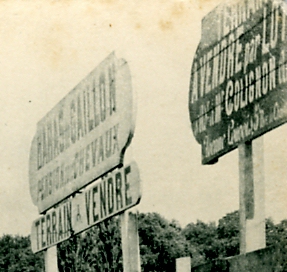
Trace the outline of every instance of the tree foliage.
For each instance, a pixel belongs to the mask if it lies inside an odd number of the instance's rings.
[[[239,254],[239,214],[236,210],[220,219],[217,225],[213,222],[205,223],[199,220],[195,223],[190,223],[183,230],[176,220],[169,221],[157,213],[138,213],[138,219],[141,262],[142,272],[164,272],[175,271],[175,259],[180,257],[191,256],[193,266],[215,259]],[[113,217],[70,239],[58,245],[58,266],[60,272],[87,272],[91,271],[108,272],[123,271],[122,264],[122,254],[119,217]],[[33,254],[30,248],[30,241],[29,237],[5,235],[0,238],[0,272],[44,271],[43,252]],[[287,271],[287,219],[275,224],[269,217],[266,221],[266,246],[275,246],[274,257],[278,262],[277,271]]]
[[[91,271],[110,272],[122,271],[122,255],[120,241],[120,236],[119,221],[117,217],[110,218],[112,219],[104,221],[88,230],[80,235],[74,236],[70,239],[58,245],[58,261],[59,271],[66,272],[74,271],[81,272]]]
[[[219,256],[217,257],[226,257],[238,255],[240,246],[239,244],[240,240],[239,235],[240,235],[239,228],[239,212],[237,211],[233,211],[235,212],[229,213],[221,219],[219,221],[217,229],[217,237],[221,244],[222,248]]]
[[[283,220],[278,224],[274,224],[274,223],[271,218],[267,218],[269,219],[266,219],[266,245],[269,246],[275,246],[274,258],[277,260],[277,264],[276,271],[287,271],[287,219]]]
[[[207,224],[199,220],[195,223],[190,223],[184,228],[182,232],[184,236],[188,242],[189,246],[189,254],[193,260],[193,264],[199,264],[212,259],[216,258],[218,255],[218,249],[219,247],[217,238],[216,240],[217,231],[215,223],[209,223]]]
[[[59,268],[60,272],[79,271],[122,271],[122,257],[120,233],[119,219],[115,217],[97,225],[79,236],[76,236],[69,240],[62,243],[58,246],[58,252]],[[140,253],[141,253],[142,271],[175,271],[175,258],[187,255],[187,244],[184,238],[181,234],[181,229],[179,225],[176,221],[169,222],[157,213],[151,213],[145,214],[141,213],[138,217],[139,223]]]
[[[43,253],[33,254],[30,247],[30,241],[29,237],[16,236],[8,235],[3,235],[0,239],[0,271],[7,272],[28,272],[32,271],[34,272],[43,271],[44,264]]]
[[[219,220],[218,226],[216,226],[215,222],[207,223],[198,220],[196,223],[190,223],[184,228],[182,232],[186,239],[189,243],[189,253],[192,258],[195,265],[215,259],[224,257],[233,256],[239,254],[239,216],[238,211],[236,211],[228,214]]]
[[[140,248],[142,267],[142,272],[148,271],[152,272],[169,271],[175,271],[175,259],[187,255],[187,249],[188,245],[185,240],[181,233],[181,228],[176,221],[169,222],[157,213],[149,213],[145,214],[141,213],[139,216],[139,226]]]

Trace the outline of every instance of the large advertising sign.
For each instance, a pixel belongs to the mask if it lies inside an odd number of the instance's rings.
[[[77,234],[129,208],[138,204],[141,197],[141,189],[139,172],[136,162],[132,163],[124,167],[117,169],[98,180],[89,188],[62,203],[57,207],[50,210],[32,223],[31,234],[31,245],[33,253],[43,250],[59,243],[69,238],[73,235]]]
[[[202,164],[208,164],[216,162],[218,158],[237,147],[240,143],[249,141],[271,130],[287,121],[287,29],[286,25],[287,5],[285,1],[257,0],[237,0],[235,1],[227,1],[219,6],[204,18],[202,22],[202,33],[201,40],[195,55],[191,72],[189,103],[190,118],[194,135],[197,141],[202,145]]]
[[[132,137],[134,129],[131,76],[127,62],[123,59],[117,59],[113,52],[102,62],[64,98],[43,118],[38,122],[36,134],[33,139],[31,147],[29,168],[30,190],[33,202],[38,206],[39,212],[43,212],[114,168],[121,165],[124,152]]]

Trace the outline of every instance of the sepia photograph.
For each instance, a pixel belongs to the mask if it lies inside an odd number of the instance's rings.
[[[0,228],[0,272],[34,271],[39,272],[138,272],[287,271],[287,0],[146,0],[81,0],[2,0],[0,4]]]

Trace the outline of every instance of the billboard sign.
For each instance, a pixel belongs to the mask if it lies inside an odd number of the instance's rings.
[[[37,123],[37,130],[32,142],[30,155],[29,170],[30,191],[33,202],[37,204],[40,214],[114,168],[121,165],[124,152],[131,139],[134,129],[134,120],[132,104],[132,96],[131,75],[127,62],[123,59],[117,59],[113,52],[104,60],[45,116]]]
[[[57,244],[101,222],[138,204],[141,197],[141,185],[140,181],[139,170],[136,163],[133,162],[127,166],[114,170],[98,180],[93,185],[71,198],[59,204],[59,206],[50,210],[32,223],[31,234],[31,243],[32,251],[35,253]]]
[[[192,130],[195,137],[202,147],[202,164],[210,164],[216,162],[219,157],[236,148],[239,144],[253,139],[281,125],[287,121],[287,28],[286,24],[287,6],[285,1],[257,0],[237,0],[233,1],[226,1],[215,9],[202,20],[202,36],[194,58],[191,73],[189,100],[189,110]]]

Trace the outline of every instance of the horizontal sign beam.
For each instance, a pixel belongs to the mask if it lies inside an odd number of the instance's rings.
[[[29,171],[30,191],[33,202],[37,205],[40,213],[45,211],[90,183],[94,180],[122,164],[123,155],[133,135],[134,127],[133,102],[130,70],[126,61],[122,59],[117,59],[113,52],[102,62],[46,115],[37,123],[37,130],[31,145]]]
[[[139,203],[141,196],[141,191],[139,171],[135,161],[129,165],[115,170],[96,182],[90,187],[53,209],[49,211],[44,215],[40,217],[32,223],[31,234],[31,243],[32,251],[35,253],[57,244],[95,225],[104,220],[124,211],[133,206]]]

